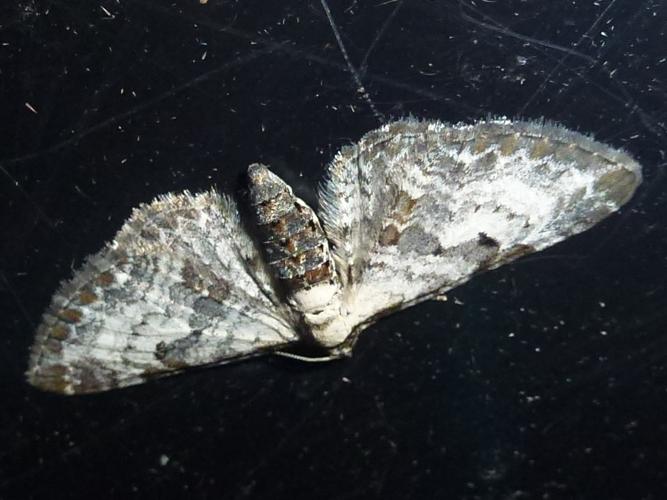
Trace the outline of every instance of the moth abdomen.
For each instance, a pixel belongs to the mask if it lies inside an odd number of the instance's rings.
[[[260,164],[253,164],[248,169],[251,202],[268,262],[275,278],[281,281],[290,295],[324,282],[335,284],[337,280],[327,238],[313,210],[299,198],[295,196],[289,186],[265,166]]]

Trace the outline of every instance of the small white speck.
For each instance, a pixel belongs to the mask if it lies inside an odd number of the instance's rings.
[[[161,466],[165,466],[169,463],[170,459],[166,454],[161,454],[159,458],[159,463]]]
[[[115,16],[107,9],[104,6],[100,5],[100,8],[108,17],[109,18],[113,19]]]
[[[605,308],[606,306],[605,302],[600,301],[599,304],[599,305],[601,308]]]
[[[351,383],[351,381],[348,377],[344,376],[343,375],[342,380],[343,382],[347,383]]]
[[[601,330],[600,333],[600,335],[605,336],[609,333],[605,330]]]
[[[32,106],[29,102],[25,102],[24,104],[26,108],[35,114],[39,113],[38,112],[35,107]]]

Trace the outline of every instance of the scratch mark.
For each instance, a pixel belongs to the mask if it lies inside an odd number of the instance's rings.
[[[364,99],[367,103],[375,117],[381,124],[385,122],[384,116],[379,112],[369,95],[362,82],[359,74],[352,64],[347,51],[345,47],[330,10],[325,0],[320,0],[339,47],[347,65],[348,69],[352,76],[357,86],[357,92],[362,95]]]

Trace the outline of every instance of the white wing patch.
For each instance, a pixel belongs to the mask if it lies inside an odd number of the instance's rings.
[[[137,209],[110,245],[89,260],[55,295],[39,327],[30,360],[28,381],[43,389],[69,394],[91,392],[126,386],[195,366],[217,364],[257,354],[311,344],[333,357],[349,354],[360,332],[381,316],[437,296],[471,278],[475,274],[549,246],[592,226],[628,201],[641,181],[641,168],[628,154],[558,126],[533,122],[488,121],[470,125],[450,125],[435,121],[401,120],[366,134],[357,144],[344,148],[333,160],[320,193],[320,219],[283,181],[260,165],[250,166],[252,203],[263,238],[255,242],[241,224],[233,202],[215,193],[168,195]]]

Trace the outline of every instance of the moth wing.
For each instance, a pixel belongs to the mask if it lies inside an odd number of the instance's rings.
[[[365,135],[357,144],[343,149],[333,161],[320,192],[321,217],[324,229],[331,241],[339,275],[344,282],[349,326],[365,325],[384,314],[442,294],[483,270],[495,268],[516,258],[542,249],[589,228],[627,202],[641,181],[641,167],[625,153],[558,126],[534,122],[488,121],[469,126],[443,124],[435,121],[404,120],[392,123]]]
[[[40,326],[33,346],[27,375],[30,383],[42,389],[69,394],[94,392],[141,383],[151,378],[177,372],[189,367],[220,363],[274,349],[298,340],[289,314],[273,290],[270,278],[252,242],[242,227],[233,201],[212,191],[193,196],[188,193],[163,196],[137,209],[109,245],[89,259],[54,296]]]

